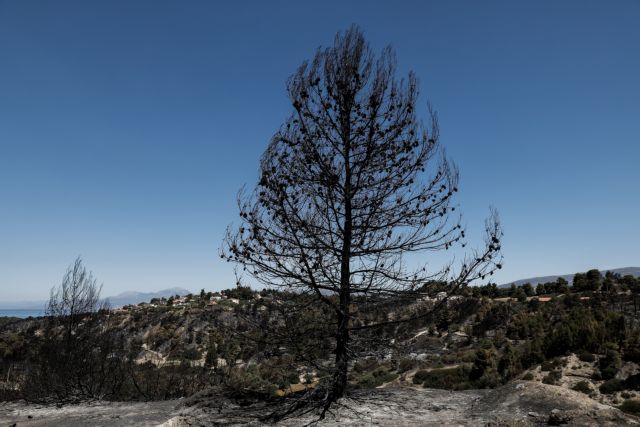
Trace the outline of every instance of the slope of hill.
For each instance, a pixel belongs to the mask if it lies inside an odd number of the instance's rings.
[[[131,291],[122,293],[112,297],[108,297],[107,299],[112,307],[119,307],[131,304],[138,304],[144,302],[148,302],[152,299],[157,298],[166,298],[177,295],[182,296],[190,294],[190,291],[179,287],[175,287],[173,288],[166,289],[156,292],[137,292]]]
[[[131,304],[137,304],[143,302],[148,302],[154,298],[166,298],[177,295],[182,296],[192,293],[188,290],[180,287],[175,287],[155,292],[140,292],[130,291],[106,298],[112,307],[116,308]],[[44,299],[39,301],[6,301],[0,302],[0,310],[43,310],[47,303]]]
[[[556,281],[560,276],[566,280],[571,284],[573,281],[574,273],[570,274],[543,276],[522,279],[500,285],[499,287],[510,287],[513,283],[517,286],[521,286],[526,283],[529,283],[535,286],[536,284],[551,282]],[[625,267],[621,268],[606,270],[601,270],[602,273],[609,271],[616,274],[620,274],[621,276],[630,275],[637,277],[640,277],[640,267]]]

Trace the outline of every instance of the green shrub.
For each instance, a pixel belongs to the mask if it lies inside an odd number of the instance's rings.
[[[374,388],[379,386],[385,383],[394,380],[399,376],[397,374],[389,372],[386,368],[380,367],[373,371],[366,374],[357,379],[357,386],[363,388]]]
[[[527,373],[523,375],[522,380],[528,381],[532,381],[534,379],[534,375],[530,372],[527,372]]]
[[[498,387],[501,383],[501,378],[495,370],[489,370],[484,373],[480,378],[473,382],[460,388],[469,388],[490,389]]]
[[[617,367],[613,366],[610,365],[600,370],[602,379],[610,379],[614,378],[617,373],[619,369]]]
[[[544,361],[541,365],[541,371],[546,372],[551,371],[554,369],[553,362],[548,360],[546,361]]]
[[[456,364],[460,362],[460,355],[452,353],[448,354],[442,355],[441,360],[444,365],[449,365]]]
[[[594,391],[593,390],[590,385],[587,381],[579,381],[572,389],[588,395],[592,393]]]
[[[452,390],[459,390],[471,388],[472,384],[469,379],[470,368],[466,366],[460,366],[455,368],[435,369],[429,371],[425,370],[421,370],[416,373],[413,379],[414,384],[421,384],[426,388],[432,388]]]
[[[590,363],[595,362],[596,358],[593,354],[587,351],[583,351],[577,354],[579,360],[580,360],[584,362],[588,362]]]
[[[402,373],[408,371],[412,369],[416,366],[416,362],[415,359],[407,358],[403,358],[399,361],[398,366],[398,372]]]
[[[624,412],[634,414],[639,414],[640,412],[640,401],[638,400],[633,399],[629,400],[625,400],[618,408]]]
[[[559,367],[561,366],[565,366],[567,362],[564,360],[557,358],[553,359],[544,361],[541,365],[541,371],[545,372],[554,370],[554,369]]]
[[[542,380],[543,383],[546,384],[552,385],[556,385],[559,380],[561,379],[562,375],[560,371],[556,370],[549,372],[549,374],[545,376]]]
[[[606,347],[605,355],[599,359],[599,366],[602,378],[605,379],[610,379],[614,378],[618,371],[621,365],[621,358],[619,352],[615,349],[615,345],[608,343]]]
[[[475,359],[475,351],[473,350],[469,350],[464,353],[461,358],[461,361],[465,363],[473,363]]]
[[[619,391],[625,390],[625,382],[617,379],[611,379],[604,382],[599,388],[600,392],[603,394],[613,394]]]

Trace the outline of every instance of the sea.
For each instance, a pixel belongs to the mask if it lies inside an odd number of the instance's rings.
[[[0,317],[15,317],[19,318],[38,317],[44,315],[44,310],[40,309],[0,309]]]

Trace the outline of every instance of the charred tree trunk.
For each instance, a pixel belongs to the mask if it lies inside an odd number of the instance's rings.
[[[351,260],[353,227],[352,208],[352,176],[350,159],[351,155],[351,117],[354,100],[353,93],[347,90],[343,94],[342,108],[340,112],[341,131],[343,144],[344,172],[344,217],[341,256],[339,304],[337,310],[336,346],[335,353],[335,369],[330,394],[325,407],[328,408],[330,404],[343,396],[347,385],[349,354],[349,329],[351,294]]]
[[[348,358],[349,332],[348,326],[350,317],[348,312],[338,314],[338,325],[336,339],[335,362],[335,370],[332,382],[330,394],[325,405],[326,409],[331,404],[343,396],[345,392],[347,384],[349,356]],[[341,300],[341,306],[345,305],[348,311],[348,294],[344,299],[344,304]]]

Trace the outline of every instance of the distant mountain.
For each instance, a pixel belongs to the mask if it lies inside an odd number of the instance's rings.
[[[531,283],[534,287],[538,284],[556,281],[560,276],[566,280],[570,283],[574,282],[573,281],[574,273],[571,274],[555,275],[548,276],[544,276],[522,279],[500,285],[501,288],[510,287],[513,283],[517,286],[521,286],[526,283]],[[620,276],[631,275],[636,277],[640,277],[640,267],[626,267],[622,268],[606,270],[600,270],[603,274],[608,271],[614,273],[622,275]]]
[[[183,296],[191,293],[191,291],[179,287],[175,287],[155,292],[140,292],[130,291],[106,298],[109,302],[111,306],[115,308],[130,304],[137,304],[143,302],[148,302],[154,298],[166,298],[177,295]],[[28,310],[43,310],[48,301],[8,301],[0,302],[0,309],[7,310],[25,309]]]
[[[112,307],[120,307],[131,304],[137,304],[143,302],[148,302],[154,298],[166,298],[177,295],[182,296],[192,293],[192,292],[183,288],[176,287],[167,289],[156,292],[139,292],[131,291],[122,293],[116,296],[108,297],[107,299]]]

